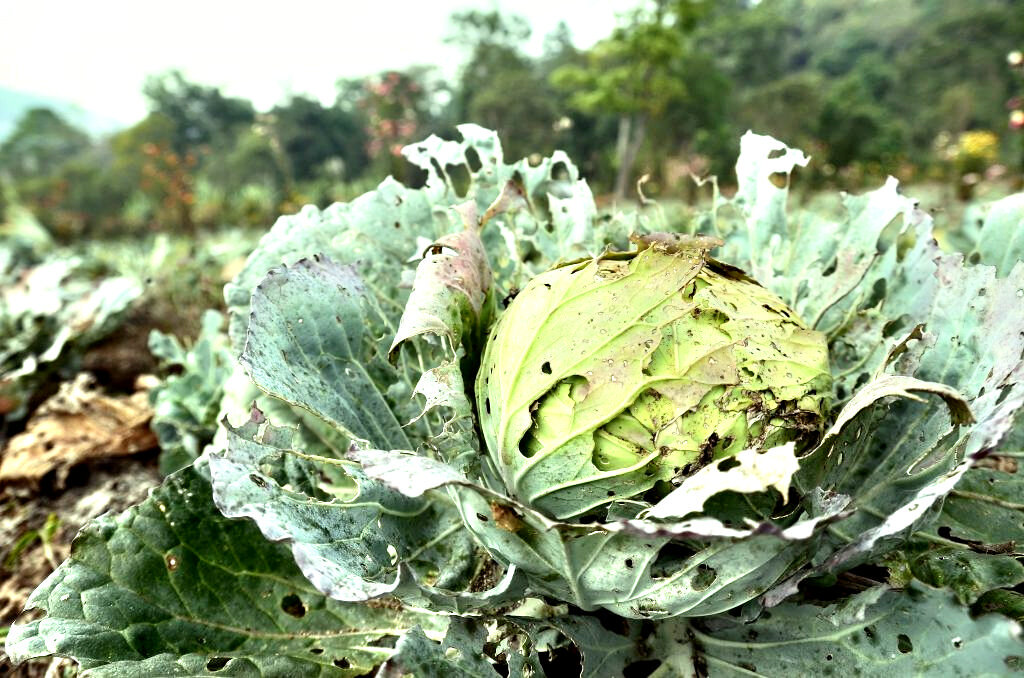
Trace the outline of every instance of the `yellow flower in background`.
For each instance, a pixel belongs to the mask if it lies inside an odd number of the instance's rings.
[[[990,130],[972,130],[960,134],[957,141],[955,160],[956,165],[961,172],[981,172],[997,162],[999,150],[999,136]]]

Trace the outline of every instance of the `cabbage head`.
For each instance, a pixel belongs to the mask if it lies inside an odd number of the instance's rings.
[[[708,257],[709,238],[656,234],[635,239],[639,249],[561,265],[532,279],[513,300],[490,335],[477,380],[476,397],[487,448],[510,496],[557,520],[603,520],[623,502],[655,504],[700,469],[749,449],[762,451],[793,441],[799,453],[819,439],[832,388],[826,337],[808,328],[784,302],[738,269]]]

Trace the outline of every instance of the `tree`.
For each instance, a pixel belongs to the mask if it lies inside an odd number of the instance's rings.
[[[891,118],[883,107],[875,103],[868,93],[866,85],[857,77],[852,75],[842,79],[830,88],[819,117],[818,136],[825,145],[828,161],[836,167],[842,167],[858,161],[891,164],[898,152],[905,147],[902,141],[902,131],[898,123]]]
[[[453,14],[450,20],[451,27],[447,42],[461,46],[466,53],[466,61],[460,72],[457,90],[452,103],[454,118],[475,122],[497,131],[509,156],[518,157],[534,152],[550,153],[555,139],[555,124],[562,114],[562,97],[552,88],[542,63],[538,63],[523,53],[520,47],[529,37],[531,32],[527,21],[519,15],[471,10]],[[560,40],[567,41],[567,33]]]
[[[143,95],[149,100],[151,111],[162,115],[173,121],[175,132],[172,144],[175,151],[180,154],[195,150],[201,146],[225,147],[233,143],[237,134],[255,121],[255,112],[251,102],[239,98],[225,97],[217,87],[206,86],[188,81],[180,71],[172,71],[163,75],[147,78],[143,88]]]
[[[694,49],[689,38],[705,10],[701,5],[684,0],[671,3],[666,0],[658,0],[634,12],[626,25],[617,28],[610,37],[598,43],[588,52],[585,66],[568,66],[558,69],[551,77],[556,86],[570,92],[571,104],[586,112],[616,114],[620,120],[616,152],[618,167],[614,188],[614,196],[620,200],[625,194],[636,158],[645,139],[649,122],[689,96],[688,75],[685,69],[685,56]]]
[[[165,228],[175,228],[181,232],[190,233],[196,228],[192,212],[195,198],[195,173],[198,162],[198,154],[191,150],[181,153],[175,150],[174,143],[178,136],[179,129],[174,120],[161,113],[152,113],[136,125],[115,135],[111,140],[113,167],[117,180],[142,199],[147,209],[143,219]]]
[[[0,164],[16,179],[54,175],[66,161],[90,147],[91,141],[86,133],[66,121],[58,114],[47,108],[32,108],[21,117],[12,133],[0,146]]]
[[[106,189],[106,170],[100,149],[94,146],[85,132],[70,124],[51,109],[35,108],[26,112],[19,121],[13,133],[0,147],[0,174],[6,174],[10,181],[8,190],[56,235],[70,237],[81,234],[103,219],[111,204],[116,206],[118,197]]]
[[[287,103],[274,107],[269,116],[270,130],[288,163],[289,172],[292,178],[299,181],[317,178],[327,162],[335,160],[340,161],[343,177],[349,180],[354,179],[362,173],[368,162],[366,151],[367,135],[364,126],[357,113],[338,106],[325,107],[319,101],[306,97],[294,96]]]
[[[389,172],[400,180],[404,179],[409,167],[400,153],[402,147],[436,131],[441,89],[432,67],[415,66],[403,71],[388,71],[371,78],[339,81],[336,105],[340,112],[355,116],[363,123],[366,142],[365,149],[369,160],[374,167]]]

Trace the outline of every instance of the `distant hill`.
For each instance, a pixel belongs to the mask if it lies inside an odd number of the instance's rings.
[[[0,86],[0,141],[6,138],[15,128],[18,121],[27,110],[38,107],[46,107],[52,109],[71,123],[83,129],[93,136],[102,135],[127,126],[123,123],[84,109],[78,105],[56,98],[9,89]]]

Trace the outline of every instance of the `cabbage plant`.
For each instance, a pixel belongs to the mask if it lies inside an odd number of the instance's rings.
[[[59,252],[45,252],[49,243],[31,242],[16,229],[10,233],[0,233],[0,424],[23,420],[45,395],[45,385],[74,376],[87,349],[109,335],[123,323],[131,305],[143,294],[142,286],[130,276],[110,276],[97,279],[89,270],[88,262],[79,257]]]
[[[9,631],[6,651],[16,660],[55,654],[73,657],[93,675],[294,675],[539,676],[573,672],[587,676],[809,675],[821,673],[1001,675],[1024,668],[1020,634],[1024,487],[1016,474],[1022,433],[1014,418],[1024,401],[1024,272],[1019,194],[988,207],[970,252],[950,255],[937,247],[931,219],[891,181],[863,196],[844,196],[837,216],[788,211],[786,178],[809,158],[773,138],[747,133],[741,143],[735,196],[724,199],[713,182],[711,210],[684,222],[650,206],[639,212],[598,213],[589,188],[566,155],[507,164],[494,132],[464,124],[461,141],[426,140],[403,151],[428,176],[424,188],[410,189],[391,179],[352,202],[281,217],[225,292],[238,368],[224,383],[222,427],[196,463],[174,474],[141,506],[96,520],[79,535],[70,558],[32,595],[26,616]]]

